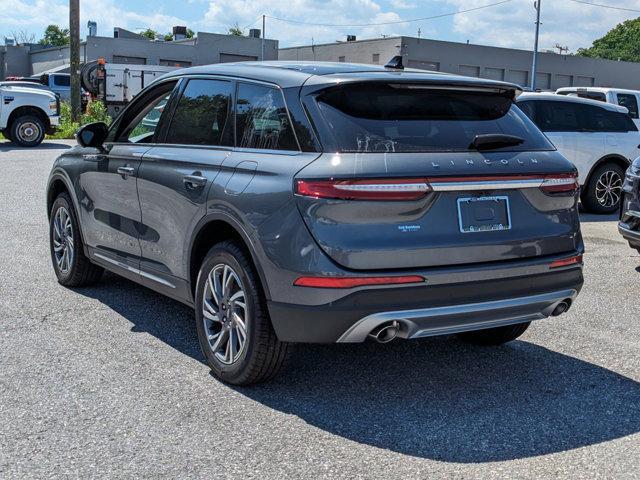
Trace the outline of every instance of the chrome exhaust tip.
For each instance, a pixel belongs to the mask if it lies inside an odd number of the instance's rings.
[[[373,339],[379,343],[388,343],[395,339],[399,331],[400,325],[398,321],[394,321],[386,323],[380,325],[375,328],[369,333],[369,337]]]
[[[551,314],[551,316],[558,316],[568,311],[571,305],[571,299],[566,299],[558,304],[554,309]]]

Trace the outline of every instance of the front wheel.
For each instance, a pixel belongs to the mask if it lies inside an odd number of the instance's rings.
[[[45,126],[42,120],[36,116],[30,115],[24,115],[14,120],[9,130],[12,141],[23,147],[34,147],[38,145],[43,141],[45,134]]]
[[[261,382],[272,378],[279,370],[287,356],[288,344],[279,341],[272,327],[260,281],[245,251],[236,242],[226,241],[213,247],[208,253],[203,262],[198,276],[195,299],[197,331],[201,348],[214,375],[223,381],[237,385],[246,385]]]
[[[625,172],[618,164],[612,163],[605,163],[594,170],[587,185],[582,193],[581,198],[583,205],[587,211],[600,214],[606,214],[616,212],[620,205]]]
[[[473,345],[489,346],[500,345],[514,340],[521,336],[526,331],[530,324],[530,322],[517,324],[462,333],[457,336],[462,340]]]

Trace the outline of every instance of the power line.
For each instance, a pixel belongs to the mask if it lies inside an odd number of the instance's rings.
[[[621,11],[640,13],[640,9],[635,9],[623,7],[620,7],[604,4],[595,3],[583,0],[569,0],[572,1],[572,2],[582,4],[604,8]]]
[[[265,17],[275,20],[296,24],[327,27],[365,27],[387,25],[409,23],[434,19],[466,13],[483,9],[508,3],[514,0],[504,0],[477,7],[442,14],[419,18],[386,22],[358,24],[331,24],[308,22],[288,19],[267,15]]]

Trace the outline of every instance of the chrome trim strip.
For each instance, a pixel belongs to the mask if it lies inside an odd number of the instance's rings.
[[[430,184],[434,192],[435,191],[463,191],[486,190],[514,189],[531,188],[538,188],[542,186],[543,182],[543,178],[534,178],[536,179],[517,180],[481,181],[451,182],[433,182]]]
[[[176,288],[175,285],[157,276],[147,272],[130,266],[126,264],[106,256],[99,253],[93,253],[94,256],[100,259],[124,269],[161,284],[171,288]]]
[[[618,225],[618,230],[621,235],[626,239],[631,238],[634,240],[640,240],[640,232],[638,231],[634,231],[630,229],[624,227],[619,224]]]
[[[383,312],[368,315],[351,326],[336,342],[341,343],[363,342],[371,331],[381,324],[396,320],[400,322],[401,326],[399,336],[403,338],[416,338],[428,336],[457,333],[531,321],[548,317],[558,304],[567,298],[574,299],[577,295],[577,291],[572,289],[537,295],[485,302],[410,310]]]
[[[625,214],[633,217],[640,218],[640,213],[639,211],[631,210],[626,210],[628,211],[624,212]]]

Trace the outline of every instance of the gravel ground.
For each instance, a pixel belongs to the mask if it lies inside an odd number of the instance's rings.
[[[630,478],[640,476],[640,363],[637,295],[640,278],[640,256],[617,235],[614,217],[583,216],[583,231],[587,246],[584,289],[569,314],[533,325],[520,341],[498,348],[469,347],[450,337],[377,345],[298,346],[284,372],[274,382],[252,388],[232,388],[213,380],[198,348],[192,312],[188,308],[114,275],[107,275],[96,287],[72,290],[58,286],[49,263],[44,188],[52,161],[70,142],[49,142],[36,149],[20,149],[0,141],[0,478],[56,477],[180,478],[220,477],[253,478]]]

